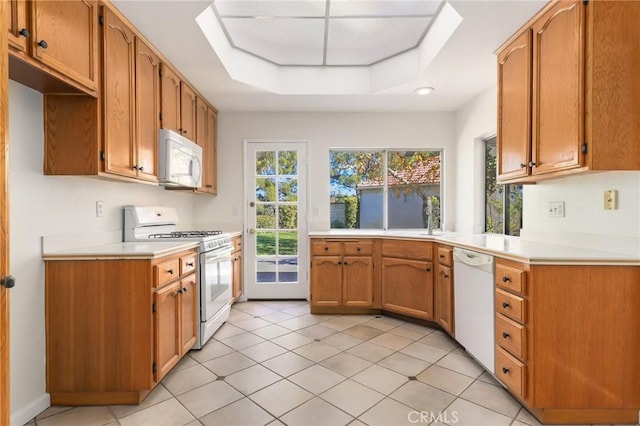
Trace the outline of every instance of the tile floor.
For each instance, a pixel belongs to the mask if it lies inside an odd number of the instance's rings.
[[[458,425],[523,426],[540,424],[471,359],[458,344],[441,331],[387,317],[359,315],[355,316],[311,315],[307,302],[242,302],[234,305],[229,320],[200,351],[190,351],[141,404],[137,406],[71,407],[51,407],[32,420],[29,425],[47,426],[94,425],[190,425],[305,425],[433,425],[454,424]]]

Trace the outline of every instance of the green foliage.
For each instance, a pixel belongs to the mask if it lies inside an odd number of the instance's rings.
[[[258,232],[256,237],[257,247],[257,256],[272,256],[276,255],[276,232]],[[294,255],[298,254],[298,241],[296,232],[280,232],[278,235],[278,241],[279,255]]]
[[[279,229],[297,229],[297,206],[293,205],[279,205]]]
[[[359,228],[358,224],[359,214],[359,201],[358,197],[354,196],[349,196],[341,198],[345,205],[345,228]]]

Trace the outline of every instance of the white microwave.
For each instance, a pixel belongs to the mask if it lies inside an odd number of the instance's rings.
[[[180,186],[196,188],[201,186],[202,178],[202,148],[193,142],[177,133],[168,129],[160,129],[159,134],[159,179],[161,184],[172,186]]]

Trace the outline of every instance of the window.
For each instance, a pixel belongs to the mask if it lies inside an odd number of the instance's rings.
[[[331,228],[380,229],[398,229],[427,228],[429,218],[433,228],[441,228],[441,208],[440,204],[441,184],[441,151],[387,150],[337,151],[330,151],[330,200]],[[428,215],[429,205],[433,214]]]
[[[522,225],[522,212],[523,194],[522,185],[515,185],[511,184],[505,185],[497,184],[497,155],[496,138],[485,140],[485,232],[519,236]]]

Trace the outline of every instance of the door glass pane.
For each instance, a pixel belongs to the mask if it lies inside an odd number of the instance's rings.
[[[297,151],[280,151],[278,157],[278,166],[279,164],[278,173],[280,175],[297,175]]]
[[[256,246],[257,256],[263,256],[276,255],[276,233],[272,231],[270,232],[261,231],[256,233],[256,238],[257,242]]]
[[[292,232],[280,232],[278,240],[278,255],[298,255],[298,233],[295,231]]]
[[[256,154],[256,175],[275,175],[276,168],[275,163],[275,152],[271,151],[257,151]]]
[[[276,262],[274,258],[257,258],[257,283],[261,284],[276,283]]]
[[[276,201],[276,196],[275,191],[276,187],[274,178],[256,178],[256,200],[264,202],[271,202]]]
[[[256,228],[261,229],[275,229],[276,225],[276,209],[274,204],[258,204],[256,207]]]
[[[298,189],[298,180],[295,178],[279,178],[278,183],[278,201],[289,202],[293,202],[297,201],[298,197],[297,193]]]
[[[278,229],[297,229],[298,225],[297,221],[298,211],[298,205],[278,205]]]
[[[278,262],[278,280],[281,282],[287,282],[289,283],[298,282],[298,260],[296,256],[291,258],[280,258]]]

